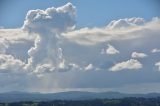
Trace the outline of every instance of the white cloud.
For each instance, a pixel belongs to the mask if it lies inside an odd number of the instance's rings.
[[[159,53],[160,51],[160,49],[156,48],[152,50],[151,49],[151,53]]]
[[[110,71],[114,71],[127,70],[137,70],[143,67],[141,63],[137,60],[133,59],[129,59],[131,60],[124,61],[116,64],[110,68]]]
[[[30,71],[28,72],[33,72],[33,71],[37,73],[42,72],[42,73],[53,72],[56,70],[62,71],[67,70],[71,70],[77,67],[76,69],[80,69],[80,65],[83,69],[93,66],[94,65],[90,64],[86,67],[84,66],[83,62],[92,63],[99,58],[96,53],[97,52],[92,51],[93,56],[87,57],[84,53],[84,56],[81,50],[85,50],[86,47],[97,46],[93,49],[99,50],[97,45],[99,44],[103,45],[104,42],[127,41],[131,39],[144,38],[144,34],[146,38],[149,35],[146,35],[147,31],[150,31],[151,34],[159,31],[159,23],[160,21],[158,17],[146,23],[143,18],[130,18],[115,20],[110,23],[104,27],[100,28],[83,28],[78,30],[74,30],[75,24],[75,20],[76,10],[74,6],[70,3],[69,3],[61,7],[56,8],[52,7],[45,10],[30,10],[27,14],[22,29],[18,28],[19,29],[0,29],[0,53],[4,54],[8,54],[14,57],[14,59],[19,60],[19,55],[23,56],[24,54],[25,58],[24,61],[20,60],[25,64],[25,69]],[[64,45],[68,45],[68,43],[81,44],[80,46],[77,46],[80,52],[74,55],[71,55],[75,53],[66,54],[65,50],[69,48],[71,49],[67,51],[75,49],[70,46],[66,49]],[[34,44],[29,46],[24,50],[29,52],[20,54],[18,50],[11,49],[14,43],[16,47],[21,43],[25,43],[24,46],[29,45],[29,41]],[[116,54],[121,53],[116,48],[109,44],[107,49],[102,52],[108,54]],[[91,54],[90,48],[84,52],[87,54]],[[138,54],[138,57],[144,57],[144,54]],[[105,58],[101,60],[105,63]],[[78,57],[80,53],[82,57]],[[120,45],[118,49],[121,49]],[[117,59],[113,61],[118,61],[118,59]],[[72,65],[69,63],[73,63]],[[74,56],[77,58],[72,57]]]
[[[138,58],[136,59],[140,58],[144,58],[148,56],[144,53],[133,52],[131,56],[133,58]]]
[[[75,20],[75,7],[70,3],[67,4],[61,7],[57,8],[51,7],[53,8],[48,8],[45,10],[30,10],[27,14],[26,19],[24,23],[23,29],[30,32],[31,33],[37,33],[37,36],[34,45],[28,52],[29,57],[28,62],[27,69],[32,70],[36,69],[36,71],[44,72],[45,70],[49,70],[52,71],[56,69],[56,70],[65,68],[65,60],[63,57],[62,49],[60,48],[58,43],[61,38],[60,34],[63,32],[70,30],[74,28]]]
[[[63,36],[67,39],[72,42],[74,42],[81,45],[94,45],[105,42],[128,40],[132,39],[141,38],[145,37],[146,38],[151,36],[151,32],[152,34],[157,33],[153,36],[156,36],[160,29],[160,19],[158,18],[153,18],[151,21],[143,23],[143,19],[139,18],[127,18],[129,19],[120,19],[116,21],[112,22],[108,25],[106,27],[98,28],[97,27],[91,28],[84,28],[77,30],[71,31],[67,33],[64,33]],[[116,24],[116,26],[112,23],[118,23],[118,27]],[[123,28],[121,30],[121,27],[125,27]],[[129,26],[128,24],[129,21]],[[126,23],[125,25],[123,24]],[[127,23],[126,21],[127,20]]]
[[[76,8],[70,3],[67,4],[61,7],[55,8],[54,7],[43,10],[37,9],[39,10],[30,10],[27,14],[22,28],[14,29],[0,29],[0,53],[5,54],[10,54],[16,62],[18,60],[22,62],[21,60],[15,58],[23,58],[24,62],[23,68],[29,72],[42,73],[46,73],[56,71],[65,71],[73,69],[77,66],[77,65],[68,63],[66,65],[65,59],[62,48],[59,46],[59,42],[61,39],[61,33],[68,31],[73,30],[75,26],[75,22]],[[21,54],[19,50],[14,50],[15,48],[19,49],[24,48],[26,48]],[[3,63],[3,68],[9,69],[6,66],[5,68]],[[30,42],[33,42],[33,45],[30,44]],[[24,45],[20,44],[24,42]],[[24,46],[29,46],[27,47],[22,47]],[[15,57],[12,56],[13,54]],[[21,57],[24,56],[25,58]],[[15,70],[17,70],[16,67]],[[7,66],[10,67],[12,66]]]
[[[160,71],[160,61],[156,63],[155,62],[155,66],[157,66],[159,71]]]
[[[0,72],[5,73],[12,73],[17,72],[15,73],[20,73],[24,72],[23,66],[24,68],[24,63],[20,60],[14,58],[13,56],[4,54],[0,54]]]
[[[26,20],[25,18],[23,29],[28,31],[31,32],[36,32],[40,33],[40,32],[42,33],[41,29],[42,30],[53,31],[55,33],[59,33],[67,31],[74,28],[75,22],[75,8],[71,3],[67,3],[67,4],[61,7],[55,8],[54,7],[48,8],[45,10],[39,10],[41,9],[35,10],[31,10],[27,13]]]
[[[133,17],[134,18],[131,18],[127,19],[129,18],[122,19],[116,20],[118,21],[115,20],[111,21],[107,26],[107,28],[112,29],[121,29],[125,28],[132,27],[139,25],[143,25],[145,21],[144,20],[143,18],[139,18]]]
[[[48,8],[45,10],[39,10],[41,9],[35,10],[31,10],[27,13],[26,18],[24,22],[24,24],[22,28],[14,29],[0,29],[0,53],[5,54],[10,54],[10,56],[14,55],[15,56],[14,60],[18,60],[19,57],[25,61],[24,69],[29,71],[27,72],[34,72],[38,73],[42,72],[44,73],[51,72],[57,70],[67,70],[70,65],[66,65],[65,61],[65,57],[64,57],[62,52],[63,52],[62,48],[59,46],[59,42],[61,38],[61,33],[71,30],[73,30],[75,26],[75,22],[76,8],[70,3],[67,4],[61,7],[56,8],[52,7],[53,8]],[[25,49],[23,51],[19,50],[16,51],[16,49],[21,49],[21,48]],[[33,44],[30,43],[32,42]]]
[[[110,55],[118,54],[120,52],[112,46],[113,45],[108,44],[108,48],[106,50],[106,54],[112,54]]]
[[[95,69],[94,68],[93,64],[90,64],[86,66],[85,69],[87,71]]]
[[[29,34],[21,29],[0,29],[0,53],[3,54],[7,54],[12,55],[16,58],[20,58],[21,60],[26,61],[28,57],[28,56],[27,52],[30,47],[33,46],[33,43],[36,35],[34,34]]]
[[[2,39],[0,39],[1,40],[0,47],[0,54],[5,53],[7,48],[8,48],[8,43],[7,45],[6,40]]]
[[[27,41],[33,41],[35,39],[36,35],[35,34],[31,34],[31,35],[19,28],[17,29],[0,29],[0,43],[6,42],[4,43],[8,44],[21,43],[23,43]]]
[[[51,66],[53,65],[47,64],[43,64],[41,65],[42,64],[38,65],[34,71],[34,73],[41,73],[39,74],[45,73],[49,73],[55,71],[55,67]]]
[[[109,24],[102,27],[86,28],[78,29],[74,29],[75,25],[75,7],[70,3],[66,5],[58,8],[51,7],[44,10],[33,10],[29,11],[26,17],[24,24],[22,28],[12,29],[0,29],[0,89],[6,90],[8,88],[11,90],[16,90],[20,88],[25,89],[31,89],[37,91],[52,91],[59,87],[65,88],[76,87],[98,87],[114,86],[133,83],[138,80],[128,76],[133,76],[130,71],[127,72],[123,71],[119,73],[114,73],[111,71],[129,70],[137,70],[143,67],[143,70],[151,70],[153,67],[151,63],[155,62],[155,58],[157,59],[156,55],[148,56],[147,61],[144,66],[136,59],[132,59],[118,63],[111,67],[113,63],[126,58],[130,57],[130,52],[134,50],[146,51],[147,50],[155,47],[160,48],[159,43],[160,35],[159,37],[160,29],[160,18],[155,18],[148,22],[144,22],[144,19],[140,18],[130,18],[115,20]],[[158,80],[159,76],[156,74],[160,72],[145,71],[135,71],[135,73],[140,82],[155,81],[155,75]],[[102,55],[98,54],[103,47],[102,54],[116,54],[120,52],[118,56]],[[117,46],[108,45],[108,47],[106,50],[106,43],[113,44]],[[144,57],[144,55],[138,56],[137,55],[132,57]],[[110,67],[110,71],[103,71],[109,68]],[[146,74],[145,75],[142,81],[142,74]],[[86,70],[95,70],[91,71],[84,72]],[[154,64],[159,67],[159,63]],[[147,75],[151,76],[149,80]],[[153,51],[157,52],[158,49]],[[101,71],[95,71],[100,69]],[[37,73],[40,77],[37,77]],[[63,72],[65,73],[58,73]]]

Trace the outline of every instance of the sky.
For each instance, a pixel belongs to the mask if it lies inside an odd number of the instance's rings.
[[[127,93],[139,93],[160,92],[160,46],[159,42],[160,38],[160,4],[159,0],[112,0],[103,0],[99,1],[95,0],[62,0],[64,1],[56,0],[9,0],[0,0],[0,92],[16,91],[37,92],[41,92],[45,93],[49,92],[72,91],[89,91],[94,92],[115,91]]]
[[[76,25],[78,28],[88,26],[88,27],[99,26],[103,26],[107,24],[111,21],[113,20],[117,20],[122,18],[139,17],[146,18],[144,19],[149,20],[153,17],[159,16],[160,14],[159,12],[160,8],[159,4],[160,4],[159,0],[119,0],[121,1],[113,0],[102,0],[98,2],[96,1],[98,0],[60,0],[62,1],[56,0],[38,0],[40,1],[34,0],[16,0],[12,1],[8,0],[0,0],[0,12],[4,15],[0,15],[0,25],[6,28],[12,28],[21,27],[25,18],[26,14],[29,10],[38,9],[45,9],[49,7],[58,7],[64,5],[69,2],[76,6],[77,10]]]

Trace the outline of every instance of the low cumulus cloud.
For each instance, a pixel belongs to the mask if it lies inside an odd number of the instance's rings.
[[[25,64],[20,60],[16,59],[11,55],[0,54],[0,74],[1,72],[4,73],[23,73],[24,68],[23,70],[23,68]]]
[[[144,58],[147,57],[147,54],[143,53],[135,52],[133,52],[131,56],[133,58],[138,58],[136,59],[140,58]]]
[[[154,49],[153,50],[152,48],[151,53],[159,53],[160,51],[160,49],[156,48]]]
[[[106,54],[115,55],[113,54],[118,54],[120,52],[112,46],[113,45],[108,44],[108,48],[106,50]]]
[[[158,62],[157,63],[156,61],[155,66],[157,66],[159,71],[160,71],[160,61]]]
[[[87,71],[95,69],[94,68],[93,64],[90,64],[86,66],[85,69]]]
[[[142,68],[143,66],[139,61],[134,59],[130,59],[130,60],[125,61],[115,64],[112,68],[111,66],[110,71],[115,71],[128,70],[137,70]]]

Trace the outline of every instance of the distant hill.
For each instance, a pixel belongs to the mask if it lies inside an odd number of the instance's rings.
[[[3,102],[12,102],[29,101],[44,101],[61,100],[84,100],[101,99],[105,99],[103,98],[111,99],[115,99],[129,97],[140,97],[149,98],[160,97],[160,93],[156,93],[142,94],[128,94],[116,92],[105,92],[101,93],[89,92],[73,91],[66,92],[52,93],[48,93],[44,94],[36,92],[34,93],[22,92],[12,91],[14,92],[0,93],[0,100],[1,104]]]

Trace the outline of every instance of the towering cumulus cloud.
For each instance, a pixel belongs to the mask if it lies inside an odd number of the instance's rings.
[[[1,28],[0,31],[0,91],[15,90],[19,90],[47,92],[52,92],[58,89],[70,89],[74,90],[79,89],[85,90],[90,88],[103,89],[114,88],[108,90],[116,90],[122,87],[131,85],[137,83],[141,84],[146,83],[149,85],[154,82],[159,82],[160,68],[159,44],[160,38],[160,17],[155,17],[150,20],[146,21],[143,18],[137,17],[114,20],[102,27],[88,27],[76,28],[75,20],[76,16],[76,8],[70,3],[57,8],[52,7],[44,10],[37,9],[28,11],[22,28],[10,29]]]
[[[34,70],[35,72],[44,71],[52,71],[60,69],[58,68],[64,68],[64,62],[62,51],[58,44],[58,40],[61,39],[60,36],[61,38],[60,34],[62,33],[73,29],[75,24],[75,7],[70,3],[67,4],[61,7],[57,8],[51,7],[53,8],[48,8],[45,10],[32,10],[27,13],[26,19],[24,23],[23,29],[31,33],[36,33],[37,35],[36,39],[34,43],[34,47],[31,48],[28,52],[29,57],[28,61],[27,70],[29,67],[29,70]],[[59,58],[56,57],[61,57]],[[62,66],[63,63],[63,67]]]

